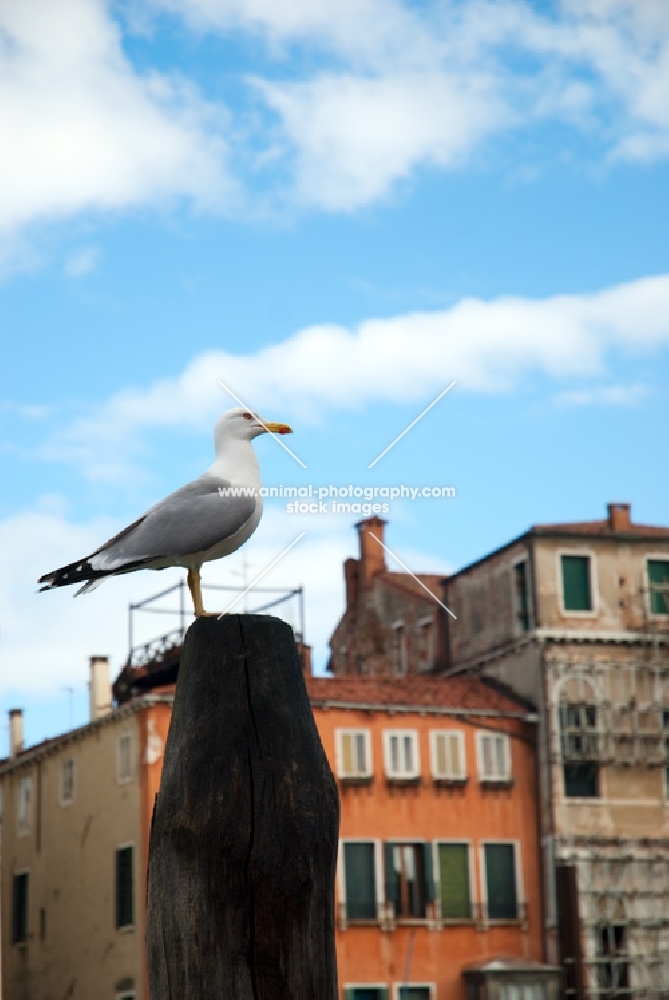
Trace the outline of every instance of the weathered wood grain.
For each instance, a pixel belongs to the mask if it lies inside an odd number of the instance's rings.
[[[334,884],[339,818],[338,791],[316,729],[291,629],[287,624],[268,616],[232,615],[197,619],[185,638],[159,793],[156,801],[150,838],[148,879],[147,958],[151,1000],[337,1000],[337,983],[334,938]]]

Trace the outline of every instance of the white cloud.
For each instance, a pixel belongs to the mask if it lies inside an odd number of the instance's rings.
[[[210,427],[217,414],[235,402],[227,398],[217,380],[222,379],[244,402],[273,418],[311,420],[338,409],[357,410],[376,403],[426,401],[456,378],[460,389],[482,392],[508,391],[532,374],[540,373],[557,380],[575,376],[602,377],[615,350],[634,355],[656,351],[669,343],[669,274],[642,279],[588,295],[561,295],[538,301],[507,296],[488,302],[469,298],[444,311],[413,313],[385,319],[370,319],[351,330],[338,326],[313,326],[251,355],[232,355],[221,350],[197,355],[180,375],[158,381],[144,389],[127,390],[110,398],[99,409],[49,438],[41,449],[42,458],[79,463],[88,477],[118,485],[126,480],[145,449],[143,433],[157,427]]]
[[[0,168],[4,180],[0,193],[0,263],[5,271],[35,265],[19,237],[32,223],[68,217],[88,210],[109,211],[185,197],[199,207],[240,211],[287,196],[291,203],[345,212],[382,198],[422,166],[443,171],[462,167],[480,147],[502,130],[533,128],[556,118],[568,122],[611,157],[646,161],[669,156],[669,20],[665,0],[566,0],[549,12],[541,5],[515,0],[465,0],[459,4],[412,5],[386,0],[178,0],[135,0],[136,17],[122,24],[116,8],[102,0],[25,0],[0,6]],[[173,52],[163,39],[164,19],[157,19],[143,39],[149,69],[137,70],[126,53],[124,31],[161,8],[181,19],[189,30],[220,32],[232,46],[239,36],[259,36],[266,45],[267,65],[258,60],[244,90],[233,80],[234,112],[209,99],[169,61]],[[257,191],[253,199],[243,197],[247,184]]]
[[[7,234],[37,220],[56,218],[89,209],[117,209],[147,202],[155,203],[173,196],[186,196],[210,204],[230,197],[231,185],[224,171],[225,149],[221,136],[222,109],[206,102],[186,80],[152,71],[142,75],[135,71],[124,54],[120,32],[102,0],[24,0],[0,6],[0,102],[4,110],[0,118],[0,232]]]
[[[484,136],[508,126],[512,114],[497,97],[493,83],[480,75],[466,78],[449,74],[428,72],[372,78],[343,75],[320,76],[314,81],[297,84],[255,83],[269,105],[280,114],[290,148],[296,150],[296,189],[299,200],[331,210],[352,210],[380,198],[419,164],[444,168],[459,165]]]
[[[280,122],[269,162],[275,167],[280,146],[292,172],[292,196],[300,203],[327,209],[348,211],[387,195],[397,182],[421,165],[450,170],[463,164],[488,136],[501,129],[534,127],[551,118],[569,122],[617,159],[655,159],[669,155],[669,18],[664,0],[565,0],[552,8],[516,0],[467,0],[458,4],[417,6],[374,0],[295,0],[279,4],[266,0],[152,0],[154,6],[177,12],[197,31],[260,33],[278,59],[283,78],[274,73],[254,83]],[[300,45],[328,60],[304,76],[289,60]]]

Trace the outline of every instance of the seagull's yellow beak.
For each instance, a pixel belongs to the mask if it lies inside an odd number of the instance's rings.
[[[270,422],[266,422],[265,425],[266,429],[272,433],[283,435],[285,434],[292,433],[292,429],[289,425],[282,423]]]

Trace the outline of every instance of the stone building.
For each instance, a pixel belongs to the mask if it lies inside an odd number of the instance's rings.
[[[634,524],[628,504],[609,504],[606,520],[537,526],[444,581],[443,600],[459,618],[447,637],[446,672],[453,674],[483,674],[506,683],[537,706],[539,718],[539,794],[548,959],[561,964],[567,973],[567,997],[630,997],[647,1000],[669,997],[669,528]]]
[[[404,572],[392,572],[387,569],[383,545],[386,522],[376,516],[357,523],[360,551],[359,559],[347,559],[344,565],[345,585],[345,611],[330,639],[331,654],[329,668],[334,675],[403,676],[409,674],[437,672],[446,668],[445,652],[448,646],[448,616],[435,597],[441,598],[442,578],[440,574],[418,574],[414,577]]]

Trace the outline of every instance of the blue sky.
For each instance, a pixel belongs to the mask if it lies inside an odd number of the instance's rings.
[[[603,518],[607,501],[630,501],[638,523],[668,523],[666,444],[669,335],[669,11],[663,0],[594,0],[403,3],[392,0],[180,0],[60,0],[9,0],[0,14],[0,284],[2,493],[0,497],[0,754],[6,745],[6,709],[23,706],[29,743],[86,720],[87,656],[108,653],[115,676],[127,655],[127,606],[180,579],[177,571],[129,575],[74,601],[70,591],[35,595],[36,576],[91,551],[154,502],[211,464],[213,421],[229,404],[218,378],[269,419],[290,421],[296,431],[288,444],[309,468],[303,470],[268,437],[255,442],[266,484],[455,486],[456,498],[393,502],[386,542],[412,570],[447,571],[465,565],[534,523]],[[327,659],[327,639],[342,610],[342,560],[356,553],[355,516],[292,515],[273,501],[245,551],[249,574],[258,573],[303,529],[307,535],[262,583],[306,587],[306,629],[320,669]],[[243,570],[241,553],[205,568],[204,581],[234,584]],[[456,386],[370,471],[367,465],[455,378]]]

